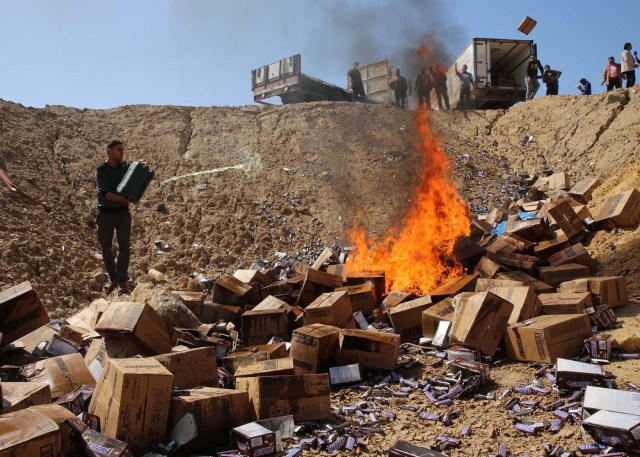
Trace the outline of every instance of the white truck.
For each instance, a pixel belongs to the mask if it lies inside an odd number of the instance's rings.
[[[462,65],[467,65],[469,72],[473,74],[474,84],[471,94],[471,109],[492,109],[507,108],[521,101],[525,101],[525,91],[524,82],[526,67],[530,54],[536,53],[536,46],[532,40],[523,40],[488,38],[473,38],[472,42],[468,45],[447,71],[447,86],[451,108],[455,109],[459,102],[461,81],[457,76],[455,70],[461,71]],[[432,109],[438,109],[437,97],[434,90],[431,95],[431,103]]]

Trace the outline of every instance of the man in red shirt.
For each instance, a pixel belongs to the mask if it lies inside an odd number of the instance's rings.
[[[615,88],[618,89],[622,87],[622,80],[621,65],[615,62],[615,57],[609,57],[608,62],[603,71],[603,75],[601,85],[607,84],[607,91],[611,91]]]

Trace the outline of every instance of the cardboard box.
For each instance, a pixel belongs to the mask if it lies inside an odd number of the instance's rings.
[[[593,359],[604,360],[609,360],[611,355],[612,343],[612,339],[611,335],[607,334],[597,334],[585,340],[585,347],[589,356]]]
[[[312,324],[295,330],[292,335],[290,352],[294,365],[296,374],[320,373],[326,370],[330,362],[334,360],[338,351],[340,330],[339,328],[329,325],[321,324]]]
[[[602,387],[604,384],[604,373],[601,366],[590,363],[585,363],[562,358],[557,358],[555,374],[557,387],[562,390],[578,390],[586,388],[588,386],[595,386]]]
[[[328,273],[312,269],[309,269],[306,274],[298,300],[296,304],[299,306],[306,307],[322,294],[327,292],[331,292],[336,288],[344,286],[342,276],[335,275]]]
[[[381,307],[383,311],[387,311],[405,301],[413,300],[416,296],[411,293],[397,290],[393,290],[387,295],[382,302],[380,307]]]
[[[340,366],[336,367],[330,367],[329,370],[330,383],[332,386],[348,384],[354,383],[362,381],[362,376],[361,369],[359,364],[351,364],[349,365]]]
[[[508,320],[508,324],[514,324],[518,322],[538,316],[540,314],[542,304],[533,290],[529,287],[502,287],[490,288],[489,291],[507,301],[513,305],[513,310]]]
[[[476,274],[478,274],[478,279],[489,279],[494,278],[496,274],[500,271],[502,267],[498,263],[494,262],[484,255],[479,261],[473,271]],[[477,287],[477,281],[476,283],[476,289]]]
[[[633,189],[617,195],[608,197],[597,216],[594,222],[600,227],[606,228],[627,227],[634,227],[640,220],[640,190]]]
[[[261,361],[282,358],[286,358],[288,354],[285,343],[276,343],[278,344],[273,344],[253,346],[246,347],[242,349],[231,353],[224,357],[222,362],[224,368],[231,371],[235,371],[240,366]]]
[[[349,286],[363,284],[369,282],[373,283],[376,295],[376,304],[380,299],[386,292],[386,282],[385,273],[382,271],[360,272],[357,273],[347,272],[345,276],[346,285]]]
[[[507,243],[511,245],[516,248],[515,252],[519,253],[523,253],[530,250],[534,246],[534,242],[532,242],[524,238],[512,233],[505,233],[507,234],[499,235],[498,239]]]
[[[510,270],[516,270],[531,274],[534,271],[538,261],[537,257],[528,255],[513,253],[507,253],[503,251],[493,252],[488,250],[488,258]]]
[[[598,411],[603,410],[627,414],[636,414],[640,409],[640,395],[636,392],[605,388],[593,386],[588,386],[585,391],[582,408],[583,414],[583,420]]]
[[[570,247],[571,245],[567,237],[562,230],[555,230],[553,239],[539,241],[534,248],[534,253],[541,263],[547,263],[550,256]]]
[[[542,303],[541,314],[546,315],[575,314],[582,314],[585,310],[593,305],[592,295],[590,292],[576,293],[567,293],[563,292],[561,293],[541,294],[538,296],[541,303]]]
[[[97,339],[92,341],[84,358],[84,363],[88,368],[96,382],[100,379],[103,371],[107,365],[109,357],[116,358],[129,358],[147,353],[132,341],[126,340],[111,340]]]
[[[279,434],[255,422],[252,422],[235,428],[231,431],[232,441],[242,454],[251,457],[256,457],[276,454],[282,450],[282,444]]]
[[[552,174],[548,178],[549,190],[570,190],[570,177],[568,173],[564,172],[560,172]]]
[[[84,341],[83,336],[87,333],[84,329],[67,324],[62,326],[58,335],[59,338],[69,341],[77,346],[83,345]]]
[[[480,384],[482,385],[486,384],[489,380],[490,366],[480,362],[458,358],[453,360],[449,364],[449,369],[455,374],[462,372],[464,377],[475,376],[480,376]]]
[[[486,249],[475,242],[475,241],[468,237],[460,236],[455,241],[452,253],[453,257],[464,267],[470,269],[474,267],[482,256],[486,253]]]
[[[329,384],[329,378],[327,374],[308,374],[306,375],[273,376],[237,378],[237,390],[248,393],[250,406],[259,420],[293,414],[295,421],[328,419],[331,415]]]
[[[361,311],[367,317],[372,315],[378,303],[378,296],[374,284],[368,281],[364,283],[342,287],[335,289],[335,292],[347,291],[353,312]]]
[[[204,302],[200,315],[198,316],[201,322],[206,323],[231,322],[239,328],[241,324],[241,316],[243,312],[242,308],[240,307],[209,302]]]
[[[134,358],[130,359],[110,359],[108,364],[96,388],[89,407],[89,413],[100,418],[101,433],[128,443],[133,453],[142,455],[156,443],[163,442],[165,436],[173,378],[172,374],[156,360],[151,358],[144,359]]]
[[[419,340],[422,335],[422,315],[423,311],[429,308],[433,303],[429,295],[423,297],[402,303],[391,309],[388,314],[395,333],[400,334],[400,343]]]
[[[535,242],[545,237],[549,231],[549,225],[544,219],[540,218],[535,219],[519,220],[514,222],[508,231],[505,231],[505,233],[518,236],[530,242]]]
[[[294,368],[294,360],[291,358],[281,358],[279,359],[267,360],[239,366],[234,374],[236,379],[246,377],[268,376],[285,375],[291,375],[296,374]]]
[[[554,363],[558,357],[574,357],[581,353],[585,339],[592,335],[591,323],[587,315],[569,314],[571,315],[543,315],[515,324],[510,324],[504,335],[504,339],[508,358],[512,360],[548,363]]]
[[[555,287],[537,279],[523,272],[519,271],[508,271],[510,272],[499,273],[496,278],[502,280],[506,280],[517,281],[521,283],[525,286],[531,287],[536,294],[545,293],[550,293],[555,291]]]
[[[394,370],[399,353],[400,336],[399,335],[366,330],[348,330],[341,330],[340,339],[340,345],[337,360],[339,364],[344,365],[359,363],[362,367],[390,370]]]
[[[169,410],[168,423],[171,428],[186,414],[191,412],[194,416],[198,432],[197,438],[188,445],[187,451],[203,450],[207,448],[225,444],[228,440],[229,434],[232,428],[245,423],[252,419],[248,393],[235,390],[209,387],[204,387],[189,390],[183,394],[171,397]]]
[[[334,275],[341,276],[343,279],[343,283],[346,283],[346,280],[348,272],[348,268],[346,264],[335,264],[327,266],[326,272]]]
[[[75,354],[67,355],[41,360],[33,364],[23,366],[21,370],[23,374],[30,382],[34,382],[48,384],[51,390],[51,396],[54,400],[63,395],[71,392],[76,388],[82,385],[96,386],[96,382],[84,363],[83,357],[77,353]]]
[[[54,336],[58,335],[59,331],[52,326],[47,324],[23,336],[14,342],[17,345],[23,347],[24,351],[30,354],[34,354],[34,352],[38,352],[38,347],[43,349],[53,340]],[[38,354],[38,356],[43,356],[42,354]]]
[[[66,319],[67,323],[68,324],[74,327],[84,329],[86,333],[90,333],[94,331],[97,323],[104,312],[109,307],[109,302],[102,298],[92,301],[87,307],[72,316]]]
[[[566,265],[564,264],[575,263],[586,266],[592,271],[596,270],[595,264],[591,256],[581,243],[578,243],[570,247],[550,256],[548,259],[549,263],[553,266]]]
[[[629,299],[626,281],[626,277],[597,277],[583,278],[561,283],[559,286],[559,292],[591,292],[599,305],[607,305],[613,307],[621,306],[628,303]]]
[[[213,293],[213,300],[218,303],[235,306],[244,306],[253,302],[250,301],[256,299],[254,288],[250,285],[245,283],[231,275],[227,274],[219,278],[215,283]]]
[[[437,302],[442,299],[456,295],[462,292],[473,292],[475,289],[476,282],[479,276],[477,273],[473,273],[473,274],[451,278],[441,285],[432,290],[430,293],[432,300]]]
[[[522,33],[526,35],[530,35],[529,34],[537,24],[537,21],[533,19],[528,16],[526,16],[523,20],[518,27],[518,30]]]
[[[74,429],[69,426],[67,421],[78,422],[82,424],[76,416],[70,411],[61,406],[48,404],[50,405],[39,405],[31,407],[30,410],[39,413],[53,421],[59,428],[61,439],[61,452],[60,457],[76,457],[78,453],[74,453],[77,436]]]
[[[585,204],[591,200],[593,191],[599,187],[603,182],[602,178],[599,177],[591,178],[588,177],[583,179],[574,185],[568,192],[573,198],[580,202]]]
[[[285,339],[288,337],[288,324],[287,311],[284,309],[267,309],[265,310],[252,310],[244,312],[242,316],[242,325],[243,339],[246,344],[255,345],[267,343],[274,336]]]
[[[41,413],[28,409],[4,414],[0,416],[0,457],[58,457],[62,451],[62,440],[60,430],[56,423]]]
[[[563,265],[544,267],[539,267],[538,272],[541,280],[550,285],[556,287],[562,282],[571,281],[578,278],[584,277],[589,275],[590,271],[587,266],[575,263],[568,263]]]
[[[549,209],[549,212],[559,227],[569,240],[574,240],[582,236],[586,233],[584,225],[572,207],[567,201],[563,201]]]
[[[0,334],[2,334],[0,341],[0,346],[4,346],[35,330],[49,322],[49,317],[44,307],[32,287],[30,282],[26,281],[15,286],[7,288],[0,293]]]
[[[316,299],[305,308],[305,321],[308,325],[317,323],[320,324],[333,325],[339,328],[355,328],[355,323],[353,319],[353,310],[350,302],[348,293],[345,291],[338,292],[324,293]]]
[[[479,278],[476,283],[475,292],[484,292],[488,291],[493,288],[506,288],[521,287],[525,287],[525,284],[523,282],[506,279],[493,279]]]
[[[137,345],[147,351],[147,355],[167,353],[171,351],[172,345],[167,326],[163,318],[149,304],[133,302],[112,302],[103,314],[96,326],[96,331],[106,339],[126,339],[134,341]]]
[[[636,415],[626,414],[603,410],[597,412],[582,422],[582,426],[597,442],[607,444],[615,447],[619,449],[627,449],[640,450],[640,415]]]
[[[593,220],[593,216],[590,211],[587,205],[581,205],[573,207],[573,209],[579,219],[585,223],[587,223],[583,221],[585,221],[588,219]]]
[[[474,295],[458,309],[450,333],[451,339],[470,347],[475,348],[490,356],[494,354],[501,339],[508,320],[513,311],[513,304],[490,292],[483,292]]]
[[[439,322],[444,321],[452,322],[455,309],[452,298],[447,298],[422,311],[421,317],[422,327],[422,333],[424,337],[432,338],[435,336]]]
[[[185,305],[188,308],[198,317],[201,313],[205,298],[205,293],[202,291],[174,291],[173,294],[177,295],[182,301]]]
[[[173,352],[154,356],[165,368],[173,374],[173,386],[179,389],[187,389],[202,386],[208,386],[217,385],[218,381],[216,354],[216,347],[203,347],[177,352]]]
[[[267,297],[262,295],[262,288],[268,286],[274,282],[271,277],[258,270],[246,269],[239,269],[234,272],[234,277],[238,279],[246,284],[250,285],[252,289],[250,301],[256,303]]]
[[[0,409],[0,414],[22,410],[30,407],[36,405],[50,404],[52,399],[50,388],[48,384],[32,382],[2,382],[2,405]]]

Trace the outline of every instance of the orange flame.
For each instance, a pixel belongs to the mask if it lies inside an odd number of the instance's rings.
[[[450,179],[448,171],[449,158],[441,148],[430,127],[430,112],[421,108],[416,115],[416,123],[420,136],[420,140],[417,145],[423,153],[424,162],[421,180],[416,196],[408,213],[399,229],[391,229],[380,243],[375,237],[367,239],[364,228],[355,223],[349,234],[351,242],[356,247],[355,254],[349,258],[348,265],[349,272],[385,271],[387,291],[400,290],[425,295],[449,278],[464,275],[464,269],[452,256],[455,240],[460,236],[469,235],[468,207],[461,199]]]

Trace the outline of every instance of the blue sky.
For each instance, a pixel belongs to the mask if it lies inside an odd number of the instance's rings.
[[[587,77],[599,92],[601,72],[609,55],[619,58],[624,42],[631,41],[640,52],[640,0],[620,0],[614,3],[591,0],[576,1],[462,0],[177,0],[0,0],[0,98],[36,107],[53,104],[93,108],[106,108],[130,104],[159,104],[212,106],[252,104],[250,73],[252,69],[296,53],[302,53],[304,72],[338,85],[345,85],[345,72],[354,60],[383,59],[398,62],[400,52],[411,52],[425,34],[435,35],[452,58],[474,37],[527,38],[515,29],[526,14],[536,19],[539,24],[528,37],[537,41],[540,61],[564,72],[560,81],[560,94],[575,94],[579,78]]]

